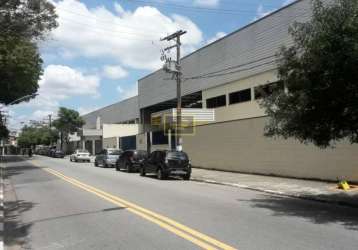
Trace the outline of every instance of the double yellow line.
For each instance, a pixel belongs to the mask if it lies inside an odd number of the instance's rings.
[[[235,248],[188,227],[167,217],[154,212],[118,197],[81,182],[73,178],[66,176],[59,172],[49,168],[45,168],[33,161],[32,163],[37,166],[41,168],[49,173],[58,177],[63,180],[106,200],[120,207],[125,207],[129,211],[171,232],[180,237],[185,239],[202,248],[202,249],[215,250],[223,249],[224,250],[235,250]]]

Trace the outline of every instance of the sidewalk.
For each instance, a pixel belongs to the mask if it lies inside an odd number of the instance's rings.
[[[358,207],[358,187],[354,188],[349,191],[343,191],[336,188],[338,184],[330,182],[305,180],[289,178],[266,176],[261,175],[245,174],[229,172],[210,170],[194,168],[192,171],[192,180],[197,181],[232,186],[257,191],[280,195],[324,202],[332,203],[354,207]]]

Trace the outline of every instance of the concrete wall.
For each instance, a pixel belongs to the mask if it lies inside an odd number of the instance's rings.
[[[136,143],[138,151],[139,150],[147,150],[147,137],[146,133],[140,133],[142,134],[138,134],[136,138]]]
[[[358,182],[358,145],[352,145],[348,143],[338,143],[336,148],[320,149],[312,145],[306,145],[292,139],[287,140],[267,138],[263,136],[263,129],[267,117],[262,117],[200,126],[196,127],[196,135],[184,137],[183,144],[183,148],[189,155],[194,166],[206,168],[233,171],[252,173],[269,174],[302,178],[311,178],[328,180],[345,179]]]
[[[151,152],[155,151],[156,150],[170,150],[170,148],[168,144],[162,144],[158,145],[151,145]]]
[[[118,137],[111,137],[109,138],[103,138],[103,148],[118,148]]]
[[[103,138],[120,137],[126,136],[137,135],[139,132],[139,124],[103,124]]]

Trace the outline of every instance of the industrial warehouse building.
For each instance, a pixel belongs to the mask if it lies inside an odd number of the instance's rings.
[[[183,137],[183,150],[189,154],[193,166],[214,169],[242,172],[328,180],[345,179],[358,181],[358,146],[342,142],[334,148],[322,150],[312,145],[304,145],[293,139],[268,138],[263,136],[264,125],[267,120],[264,110],[260,108],[259,101],[261,94],[257,87],[265,85],[268,89],[273,86],[280,87],[277,77],[275,54],[282,45],[290,46],[292,41],[288,33],[288,27],[296,21],[305,22],[311,17],[310,0],[299,0],[230,34],[225,37],[182,58],[182,69],[185,80],[182,87],[183,106],[187,112],[194,109],[213,114],[215,119],[194,124],[193,133]],[[168,74],[162,70],[158,70],[138,81],[138,96],[112,105],[83,116],[86,121],[82,136],[84,145],[95,153],[101,147],[114,146],[118,147],[127,146],[150,150],[175,148],[173,135],[160,124],[153,124],[153,118],[176,107],[176,82],[168,79]],[[129,141],[124,143],[120,140]]]

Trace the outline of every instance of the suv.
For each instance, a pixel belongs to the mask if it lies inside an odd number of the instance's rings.
[[[109,149],[103,149],[100,153],[96,155],[94,162],[94,165],[97,166],[109,167],[117,165],[116,164],[117,160],[121,154],[123,152],[120,150],[112,148],[107,148]]]
[[[90,162],[90,154],[87,150],[83,149],[77,149],[74,153],[70,155],[70,161],[78,162],[79,161],[86,162]]]
[[[156,173],[157,177],[162,180],[166,178],[171,175],[182,176],[184,180],[189,180],[191,175],[191,165],[188,157],[186,153],[179,151],[174,151],[158,150],[151,153],[150,155],[144,162],[140,168],[140,175],[143,176],[147,173]]]
[[[126,150],[121,154],[116,163],[116,170],[118,171],[124,168],[127,172],[138,171],[143,162],[147,157],[148,155],[146,151],[142,150]]]

